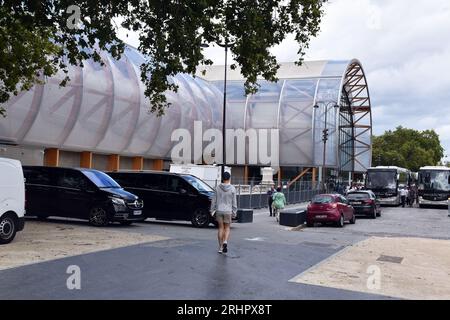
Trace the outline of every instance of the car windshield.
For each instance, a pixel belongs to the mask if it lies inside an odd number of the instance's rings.
[[[201,180],[194,176],[186,175],[181,177],[185,178],[184,179],[196,189],[201,192],[212,192],[214,191],[211,187]]]
[[[101,188],[121,188],[121,186],[114,180],[111,177],[104,173],[99,171],[89,170],[83,170],[82,173],[98,187]]]
[[[446,191],[450,191],[449,176],[449,171],[440,171],[435,170],[431,171],[427,171],[421,172],[421,180],[424,185],[424,189],[427,190]]]
[[[369,171],[367,175],[368,175],[367,184],[368,189],[382,189],[395,190],[396,188],[396,172],[394,171]]]
[[[367,193],[351,193],[347,195],[347,199],[350,200],[365,200],[370,198],[369,194]]]
[[[324,204],[333,203],[333,198],[332,196],[328,196],[324,195],[326,196],[315,196],[312,201],[313,204]]]

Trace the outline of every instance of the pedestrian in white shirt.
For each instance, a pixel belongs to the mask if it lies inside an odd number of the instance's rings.
[[[405,208],[406,200],[408,196],[408,190],[406,188],[402,188],[400,191],[401,201],[402,207]]]

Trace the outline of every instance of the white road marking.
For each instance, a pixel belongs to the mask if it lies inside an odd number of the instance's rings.
[[[257,238],[246,238],[243,240],[252,241],[265,241],[265,239],[260,237],[255,237]]]

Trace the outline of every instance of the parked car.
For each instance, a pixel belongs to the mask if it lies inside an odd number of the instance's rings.
[[[24,230],[25,198],[25,193],[24,178],[20,161],[4,158],[0,158],[0,245],[9,243],[14,240],[17,232]]]
[[[341,195],[335,194],[316,195],[307,208],[307,223],[308,227],[313,227],[315,223],[333,223],[342,228],[347,220],[351,224],[356,224],[356,218],[354,208],[349,203],[347,199]]]
[[[190,221],[193,226],[201,228],[215,222],[209,213],[211,204],[211,200],[215,193],[213,189],[202,180],[192,175],[171,173],[167,172],[143,171],[139,172],[107,172],[127,190],[134,193],[144,200],[146,204],[144,211],[146,217],[161,220],[175,220]]]
[[[347,194],[347,199],[354,209],[357,215],[364,215],[374,219],[381,216],[381,206],[380,202],[372,191],[368,190],[361,190],[359,191],[352,191]]]
[[[134,221],[141,221],[145,219],[143,212],[143,201],[135,195],[124,190],[119,184],[106,174],[100,171],[89,169],[80,169],[53,167],[24,166],[23,169],[26,180],[27,214],[43,219],[53,216],[87,219],[93,226],[105,226],[111,222],[119,222],[127,226]]]

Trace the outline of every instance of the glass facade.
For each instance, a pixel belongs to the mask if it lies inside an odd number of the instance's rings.
[[[45,85],[38,85],[29,91],[20,93],[6,104],[7,118],[0,118],[0,140],[19,145],[29,145],[75,151],[89,151],[108,154],[119,154],[129,156],[142,156],[150,158],[170,158],[170,152],[172,148],[171,135],[174,130],[183,128],[192,132],[194,120],[203,121],[203,130],[221,127],[223,95],[216,87],[202,79],[180,74],[171,80],[179,86],[178,93],[167,92],[166,97],[171,104],[163,118],[149,112],[150,108],[149,101],[144,95],[144,86],[140,79],[140,65],[146,60],[136,49],[127,47],[121,59],[118,61],[103,53],[104,67],[93,61],[84,61],[84,68],[70,67],[69,74],[71,80],[66,87],[58,87],[64,75],[62,71],[46,81]]]
[[[170,80],[179,86],[178,92],[167,92],[166,96],[171,105],[164,116],[159,117],[149,112],[149,101],[144,95],[144,86],[140,79],[140,65],[146,60],[135,48],[127,47],[123,57],[118,61],[103,53],[104,67],[92,61],[86,61],[83,68],[71,67],[69,71],[70,82],[65,88],[58,85],[64,75],[60,73],[47,80],[44,85],[38,85],[10,100],[6,105],[7,118],[0,118],[0,140],[13,144],[55,148],[71,151],[91,151],[95,153],[114,154],[161,159],[169,159],[172,148],[175,143],[171,141],[172,131],[182,128],[194,133],[194,121],[202,121],[204,133],[209,128],[221,129],[223,104],[223,67],[217,66],[217,77],[211,79],[179,74]],[[260,90],[254,95],[245,96],[243,79],[231,76],[227,84],[227,110],[226,127],[230,129],[279,129],[279,158],[281,167],[316,167],[325,166],[346,171],[362,171],[371,166],[371,117],[369,93],[363,69],[357,60],[347,61],[327,61],[313,62],[299,70],[294,64],[282,64],[278,76],[280,80],[275,83],[260,80]],[[323,137],[324,129],[329,132],[325,144]]]
[[[296,74],[294,65],[282,66],[278,75],[279,81],[275,83],[260,81],[259,91],[253,95],[245,96],[243,81],[234,78],[227,82],[227,128],[279,129],[280,137],[280,166],[319,167],[323,166],[344,171],[354,171],[363,172],[371,166],[371,115],[369,91],[361,64],[356,60],[350,61],[325,61],[315,63],[312,68],[316,73],[308,74],[308,68]],[[212,80],[216,87],[223,92],[223,81]],[[326,129],[327,135],[325,142],[324,135]]]

